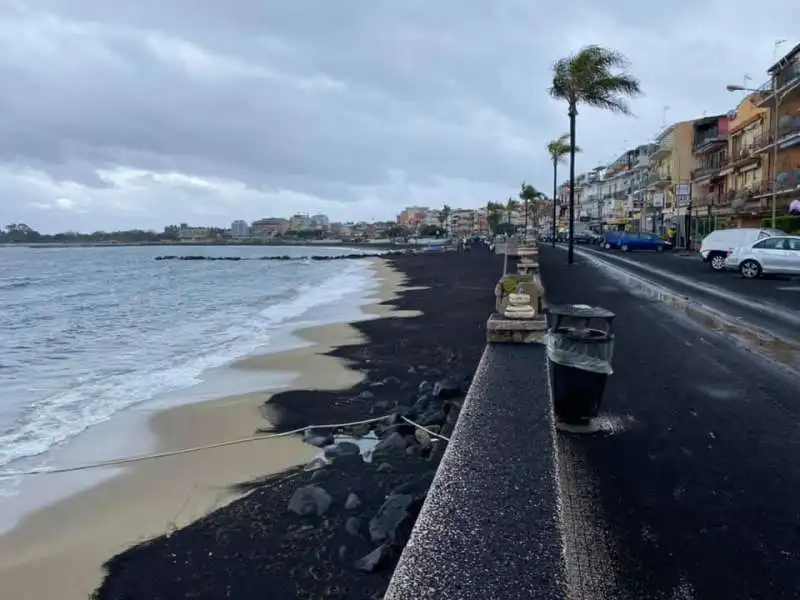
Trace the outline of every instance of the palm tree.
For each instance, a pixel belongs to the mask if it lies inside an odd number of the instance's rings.
[[[567,133],[552,141],[547,146],[547,150],[553,163],[554,172],[553,183],[552,230],[552,238],[551,242],[554,247],[557,234],[557,208],[556,206],[558,193],[557,190],[557,180],[558,164],[564,162],[564,157],[570,153],[571,147],[569,142],[570,134]],[[575,147],[576,153],[581,151],[579,147]]]
[[[543,194],[539,192],[532,186],[523,181],[521,185],[521,190],[519,193],[519,197],[524,203],[524,228],[527,236],[528,225],[529,203],[542,198]]]
[[[439,218],[440,224],[443,229],[448,232],[450,231],[449,222],[449,218],[451,214],[452,210],[450,206],[445,203],[442,208],[439,212]]]
[[[569,208],[569,235],[568,258],[569,265],[574,262],[574,194],[576,137],[575,130],[578,104],[582,103],[609,111],[627,115],[631,114],[627,99],[641,95],[640,83],[637,78],[624,70],[628,68],[629,63],[625,56],[619,52],[596,45],[591,45],[583,48],[576,54],[557,60],[553,67],[553,79],[552,86],[548,91],[552,97],[567,102],[570,125],[569,140],[570,171]]]
[[[511,222],[511,214],[516,211],[520,208],[520,202],[512,197],[509,197],[505,205],[506,221],[510,226]]]
[[[487,223],[492,234],[495,233],[500,223],[501,215],[504,211],[506,207],[502,204],[489,201],[486,206],[487,214]]]

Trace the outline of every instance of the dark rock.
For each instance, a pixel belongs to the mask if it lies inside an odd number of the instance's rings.
[[[391,402],[385,399],[377,400],[372,404],[376,410],[382,411],[387,410],[391,407]]]
[[[376,470],[380,473],[386,473],[391,472],[393,468],[391,464],[387,462],[384,462],[379,465],[378,466]]]
[[[436,383],[433,389],[433,395],[438,398],[447,399],[457,397],[462,395],[461,387],[458,382],[450,378],[444,378]]]
[[[404,436],[412,434],[415,428],[411,425],[404,421],[399,421],[399,422],[376,429],[376,435],[382,439],[396,432]]]
[[[411,457],[415,457],[420,455],[422,451],[422,447],[416,443],[415,445],[407,447],[405,452],[407,456]]]
[[[384,378],[382,382],[386,385],[396,385],[401,383],[401,381],[398,377],[394,376],[389,376],[385,378]]]
[[[430,471],[398,486],[391,491],[389,495],[410,495],[417,499],[424,498],[432,482],[435,475],[435,471]]]
[[[357,444],[347,441],[339,441],[334,445],[326,447],[324,453],[326,457],[331,458],[339,457],[349,455],[360,455],[361,450]]]
[[[421,429],[417,429],[414,435],[414,443],[417,444],[417,443],[424,448],[429,448],[432,444],[431,435],[425,431]]]
[[[420,416],[418,420],[419,424],[427,427],[429,425],[442,425],[446,420],[446,414],[441,409],[433,408]]]
[[[416,400],[413,405],[413,408],[418,414],[427,410],[434,399],[433,395],[429,392],[425,392],[418,396]]]
[[[420,395],[432,391],[434,386],[427,380],[423,380],[418,386],[417,391]]]
[[[414,496],[407,494],[397,494],[395,495],[390,495],[381,507],[375,517],[372,518],[369,523],[369,529],[370,537],[374,543],[381,543],[387,540],[394,542],[396,538],[396,533],[399,526],[407,519],[411,517],[408,510],[414,500]]]
[[[350,535],[357,537],[361,537],[361,521],[358,517],[351,516],[346,520],[345,525],[345,531]]]
[[[362,400],[366,400],[375,398],[375,394],[367,390],[365,390],[358,394],[357,398]]]
[[[321,448],[329,445],[333,443],[335,438],[330,434],[318,432],[308,429],[303,432],[303,441],[308,444]]]
[[[295,490],[288,504],[288,510],[300,516],[323,515],[328,509],[333,501],[329,493],[322,488],[316,485],[306,485]]]
[[[381,440],[375,447],[373,451],[373,456],[391,454],[395,452],[404,452],[406,447],[406,442],[402,434],[396,431],[394,431]]]
[[[347,497],[344,505],[345,509],[350,510],[355,510],[361,506],[361,501],[359,497],[354,493],[350,492]]]
[[[323,457],[317,456],[307,463],[305,469],[309,471],[315,471],[320,470],[326,467],[331,463]]]
[[[363,437],[368,434],[371,429],[370,424],[366,423],[352,426],[346,429],[346,434],[354,438],[359,438]]]
[[[388,566],[394,557],[394,553],[390,545],[385,544],[378,547],[368,554],[354,562],[354,568],[367,572],[374,572],[382,569]]]

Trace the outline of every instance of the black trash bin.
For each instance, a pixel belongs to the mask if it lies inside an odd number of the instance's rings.
[[[585,425],[598,415],[602,401],[608,376],[613,372],[611,364],[613,356],[614,340],[612,325],[615,314],[603,308],[579,305],[550,306],[548,313],[550,329],[547,342],[547,352],[555,414],[558,421],[571,425]]]

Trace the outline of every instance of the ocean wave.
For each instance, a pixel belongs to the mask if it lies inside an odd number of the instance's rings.
[[[155,323],[142,323],[141,331],[137,331],[137,321],[128,313],[110,330],[113,321],[106,314],[102,332],[81,348],[80,360],[87,361],[92,351],[94,363],[62,380],[59,389],[29,402],[14,413],[14,422],[0,425],[0,465],[8,465],[22,459],[39,456],[87,429],[108,420],[118,412],[147,402],[165,393],[187,388],[200,382],[204,371],[230,363],[267,346],[275,333],[292,329],[294,321],[314,321],[315,308],[341,303],[351,297],[362,296],[375,286],[367,263],[343,261],[334,267],[327,263],[317,264],[300,278],[295,271],[285,271],[257,280],[240,280],[242,286],[275,286],[266,294],[252,293],[248,287],[237,305],[236,293],[210,306],[204,305],[214,299],[207,291],[192,297],[192,289],[180,289],[180,281],[175,281],[174,322],[178,323],[184,313],[200,316],[187,319],[185,328],[179,324],[167,332],[158,331]],[[38,361],[27,362],[28,377],[34,377],[46,354],[57,358],[52,346],[39,348]],[[64,326],[78,346],[82,328],[68,322]],[[119,340],[119,352],[100,352],[110,341]],[[269,302],[268,306],[258,305],[253,296]]]

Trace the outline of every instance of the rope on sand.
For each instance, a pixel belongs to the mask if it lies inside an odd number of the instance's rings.
[[[0,472],[0,479],[47,474],[54,474],[75,472],[93,469],[130,464],[179,455],[189,454],[206,450],[277,438],[284,437],[301,433],[308,429],[330,429],[374,423],[385,420],[393,414],[388,414],[379,417],[343,423],[322,425],[310,425],[279,433],[253,436],[193,447],[163,452],[82,464],[62,467],[44,467],[23,471],[10,471]],[[446,441],[450,440],[405,417],[400,418],[414,426],[425,431],[432,436]]]

